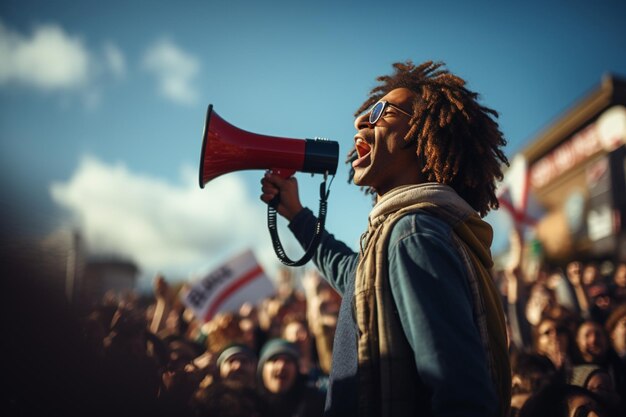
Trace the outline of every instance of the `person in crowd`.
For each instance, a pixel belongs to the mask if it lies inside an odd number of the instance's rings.
[[[214,381],[219,380],[219,371],[217,367],[217,356],[218,355],[206,349],[202,354],[194,359],[192,364],[196,371],[199,380],[198,387],[203,388],[211,385]]]
[[[545,317],[549,317],[561,321],[567,326],[573,326],[575,321],[575,313],[567,308],[558,300],[553,276],[558,275],[552,271],[539,277],[531,284],[529,297],[526,304],[525,313],[526,318],[531,325],[537,326],[540,320]]]
[[[596,282],[588,287],[587,291],[590,305],[589,317],[593,320],[603,325],[614,307],[614,303],[610,292],[607,285],[603,282]]]
[[[578,311],[582,318],[589,318],[589,302],[588,297],[583,280],[583,264],[578,261],[572,261],[567,264],[566,271],[566,276],[570,283],[574,291],[578,307],[577,311]]]
[[[607,409],[616,414],[621,407],[620,398],[614,387],[613,381],[607,370],[597,365],[578,365],[573,368],[572,374],[568,381],[569,384],[582,387],[594,393]]]
[[[238,384],[232,381],[224,381],[218,380],[207,386],[199,388],[193,395],[190,401],[189,408],[190,410],[189,417],[274,417],[267,412],[266,406],[255,389],[248,386]]]
[[[606,331],[609,336],[611,346],[616,354],[624,365],[626,365],[626,303],[620,305],[616,308],[614,310],[608,318],[605,324]]]
[[[258,382],[258,389],[267,406],[269,415],[276,417],[308,417],[319,416],[323,415],[324,401],[323,393],[316,388],[307,385],[307,378],[298,372],[300,355],[297,347],[283,339],[271,339],[264,345],[259,358],[257,374]]]
[[[105,350],[103,361],[103,369],[105,370],[104,385],[114,386],[118,395],[112,401],[143,409],[149,408],[155,405],[161,383],[161,377],[160,370],[162,363],[159,356],[151,353],[149,347],[151,340],[160,340],[151,338],[143,312],[133,308],[119,308],[114,315],[109,332],[104,341]]]
[[[312,339],[309,328],[305,319],[297,318],[299,317],[290,316],[285,319],[281,336],[284,339],[297,346],[300,353],[299,365],[299,371],[301,374],[308,375],[312,373],[316,373],[314,366],[315,360]]]
[[[550,317],[544,317],[534,328],[534,347],[533,351],[548,358],[552,363],[556,369],[565,374],[568,374],[572,361],[571,354],[572,342],[567,328],[562,321],[554,319]]]
[[[558,378],[557,370],[552,362],[546,357],[542,355],[531,353],[520,353],[513,358],[512,363],[512,388],[511,415],[516,415],[529,397],[537,392],[545,386],[554,381]]]
[[[543,281],[537,281],[532,284],[525,311],[526,318],[531,325],[537,326],[542,318],[548,316],[553,317],[558,315],[558,312],[554,311],[560,308],[556,301],[555,292],[548,288]]]
[[[207,336],[207,349],[213,353],[218,354],[227,346],[233,343],[242,341],[242,334],[239,322],[239,318],[234,312],[224,312],[216,314],[210,321],[203,324],[202,330]]]
[[[333,341],[337,324],[337,318],[341,303],[341,297],[322,277],[317,269],[310,269],[305,274],[302,281],[305,293],[307,304],[307,323],[313,336],[320,369],[325,375],[329,375],[332,361]]]
[[[232,382],[236,382],[244,386],[254,388],[256,383],[256,378],[257,358],[255,353],[247,345],[241,344],[233,344],[226,347],[220,354],[217,359],[217,366],[219,373],[220,380]]]
[[[566,277],[561,267],[554,267],[550,269],[546,284],[547,287],[554,292],[556,304],[560,307],[565,309],[573,315],[577,315],[580,313],[574,290],[571,285],[570,281]]]
[[[607,337],[603,328],[598,322],[591,320],[587,320],[579,324],[576,335],[576,343],[579,355],[579,362],[582,363],[604,365],[607,359],[608,349],[609,347]]]
[[[187,329],[187,323],[183,316],[185,308],[178,296],[179,293],[183,288],[185,284],[182,283],[170,284],[162,274],[157,274],[153,281],[153,290],[155,301],[151,321],[149,325],[150,332],[158,335],[162,338],[172,335],[179,335],[185,333]]]
[[[99,306],[92,311],[82,320],[81,327],[83,337],[86,342],[90,352],[94,355],[95,358],[102,360],[105,354],[105,349],[104,342],[109,330],[109,324],[111,323],[114,312],[109,315]]]
[[[257,355],[263,343],[264,336],[260,330],[258,325],[255,320],[249,317],[239,317],[239,327],[241,334],[241,342],[245,345]]]
[[[498,208],[495,181],[502,178],[502,163],[509,163],[501,148],[506,144],[495,120],[496,112],[479,104],[478,95],[467,88],[464,80],[445,69],[442,63],[427,62],[420,65],[407,62],[394,64],[394,74],[378,77],[379,83],[356,113],[354,148],[350,155],[354,183],[371,191],[376,197],[376,204],[369,216],[368,229],[361,239],[360,253],[356,253],[324,231],[313,260],[323,275],[344,298],[336,333],[327,408],[330,415],[390,415],[399,416],[420,414],[505,415],[510,403],[511,382],[505,319],[499,295],[489,271],[493,265],[490,253],[492,228],[480,218],[492,208]],[[285,179],[268,171],[262,181],[262,201],[276,205],[279,214],[291,222],[289,226],[305,248],[313,237],[316,221],[312,212],[300,204],[296,178]]]
[[[271,297],[262,301],[260,306],[259,317],[259,323],[261,328],[265,333],[267,339],[276,338],[282,337],[281,335],[284,319],[289,316],[302,317],[306,317],[306,297],[300,290],[296,288],[294,274],[290,269],[283,267],[278,272],[276,280],[276,293]]]
[[[259,306],[259,326],[264,335],[266,340],[278,337],[280,336],[281,323],[286,313],[285,305],[281,300],[276,297],[273,297],[262,300]]]
[[[586,289],[595,284],[603,281],[602,277],[598,263],[594,262],[588,262],[584,267],[582,273],[582,283]]]
[[[609,282],[609,289],[613,298],[617,304],[626,304],[626,262],[620,262],[616,267],[612,276],[612,280]]]
[[[603,367],[610,375],[616,390],[621,398],[626,398],[626,368],[623,363],[609,344],[608,338],[603,327],[597,322],[590,320],[586,320],[581,323],[576,334],[576,343],[578,350],[577,364],[594,364]]]
[[[194,364],[194,359],[202,354],[202,349],[192,341],[180,335],[170,335],[162,340],[168,355],[161,374],[161,384],[158,396],[158,406],[164,415],[180,413],[184,414],[188,413],[188,404],[192,394],[196,389],[204,374],[198,371]]]
[[[506,308],[509,350],[511,357],[517,353],[527,351],[531,345],[531,326],[526,313],[528,301],[528,292],[525,283],[523,268],[524,255],[521,231],[516,228],[514,228],[509,235],[509,249],[508,264],[500,271],[501,283],[500,288]],[[538,312],[544,311],[545,306],[538,304],[536,308]]]
[[[527,400],[519,412],[518,417],[615,417],[603,408],[595,395],[590,391],[578,386],[570,385],[559,382],[555,382],[545,387]]]

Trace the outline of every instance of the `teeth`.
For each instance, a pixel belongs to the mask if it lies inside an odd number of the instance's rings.
[[[369,144],[362,139],[361,138],[357,138],[355,143],[355,147],[359,157],[362,157],[366,155],[370,152],[371,148]]]

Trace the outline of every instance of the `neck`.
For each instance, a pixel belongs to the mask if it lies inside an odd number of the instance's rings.
[[[422,184],[428,182],[421,175],[418,171],[408,171],[407,174],[399,178],[395,178],[393,182],[388,184],[383,185],[376,188],[377,201],[386,194],[391,191],[399,187],[411,185],[417,185]]]

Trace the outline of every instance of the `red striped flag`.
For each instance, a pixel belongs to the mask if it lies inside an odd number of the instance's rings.
[[[275,287],[267,276],[251,250],[248,250],[236,256],[215,269],[189,288],[182,298],[183,303],[193,311],[196,317],[204,321],[210,321],[218,312],[235,311],[245,302],[251,302],[255,304],[262,299],[275,293]]]

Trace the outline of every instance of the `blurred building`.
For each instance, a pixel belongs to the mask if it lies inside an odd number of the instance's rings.
[[[606,74],[598,86],[569,109],[551,125],[537,136],[520,153],[525,163],[525,178],[520,178],[521,185],[542,207],[545,211],[535,224],[536,236],[541,245],[544,257],[549,261],[564,262],[572,259],[591,260],[626,260],[626,159],[626,79]]]
[[[48,282],[49,287],[58,295],[63,297],[70,302],[75,302],[79,290],[84,269],[86,252],[85,245],[79,232],[67,229],[61,229],[30,245],[29,249],[26,253],[30,256],[29,263],[35,264],[41,274],[40,278],[45,278]]]
[[[136,289],[139,269],[134,262],[120,258],[113,257],[109,258],[90,258],[85,265],[84,274],[82,278],[81,300],[88,305],[92,305],[102,300],[105,294],[119,295],[128,293]]]
[[[139,269],[133,261],[121,256],[95,256],[89,252],[79,231],[60,230],[43,239],[39,244],[30,246],[28,252],[29,256],[28,263],[37,263],[38,268],[45,277],[50,289],[58,295],[62,295],[67,301],[79,309],[88,308],[101,301],[106,294],[119,295],[127,293],[136,289]]]

